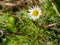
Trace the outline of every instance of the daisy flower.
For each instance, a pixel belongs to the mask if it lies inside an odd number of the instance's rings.
[[[34,7],[30,9],[29,10],[28,17],[29,15],[30,19],[34,20],[34,21],[40,17],[41,14],[42,16],[41,12],[43,11],[40,10],[42,9],[37,6]]]

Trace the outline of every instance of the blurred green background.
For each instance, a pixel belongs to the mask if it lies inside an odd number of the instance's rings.
[[[0,0],[0,31],[1,29],[4,33],[2,37],[0,37],[0,45],[60,45],[60,0]],[[40,6],[38,7],[41,8],[42,12],[42,16],[36,21],[35,20],[35,24],[33,21],[34,20],[32,20],[28,17],[29,9],[33,6],[35,5],[36,5]],[[50,26],[50,27],[44,28],[46,25],[49,26]],[[11,4],[16,4],[16,6],[10,5]],[[51,26],[49,25],[54,24],[55,25]],[[42,28],[41,28],[43,25],[44,27]],[[8,3],[8,5],[5,4]],[[41,26],[39,27],[37,26]]]

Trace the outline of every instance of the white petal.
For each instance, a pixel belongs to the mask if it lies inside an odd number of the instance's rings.
[[[37,7],[39,6],[35,6],[29,10],[31,12],[29,13],[28,14],[29,18],[35,21],[37,19],[40,17],[41,14],[42,16],[41,11],[42,13],[41,8]],[[36,17],[32,15],[32,13],[34,10],[38,10],[39,12],[39,13]]]

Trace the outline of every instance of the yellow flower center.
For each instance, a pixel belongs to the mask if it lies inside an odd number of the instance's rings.
[[[32,13],[33,16],[38,16],[39,12],[38,10],[33,10]]]

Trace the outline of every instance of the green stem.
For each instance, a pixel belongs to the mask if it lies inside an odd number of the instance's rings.
[[[52,2],[53,9],[54,9],[58,16],[60,16],[59,12],[55,4]]]

